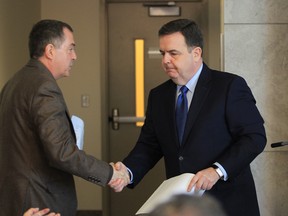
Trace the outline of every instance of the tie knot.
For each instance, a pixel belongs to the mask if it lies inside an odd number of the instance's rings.
[[[185,86],[185,85],[181,87],[180,90],[182,94],[186,95],[186,93],[187,93],[189,89]]]

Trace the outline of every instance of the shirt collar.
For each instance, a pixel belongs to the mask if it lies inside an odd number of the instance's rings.
[[[195,88],[200,75],[203,68],[203,62],[200,67],[191,79],[187,82],[186,86],[189,90],[189,91],[193,93]],[[181,85],[177,85],[177,91],[178,93],[181,87],[182,87]]]

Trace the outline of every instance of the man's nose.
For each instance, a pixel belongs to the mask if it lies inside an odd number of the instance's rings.
[[[75,51],[74,51],[72,55],[72,59],[75,60],[77,59],[77,55]]]
[[[169,54],[167,53],[166,52],[163,56],[163,63],[167,64],[171,63],[171,58]]]

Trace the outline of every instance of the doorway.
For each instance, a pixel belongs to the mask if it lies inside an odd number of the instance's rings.
[[[112,3],[107,2],[108,34],[108,92],[109,114],[113,109],[117,109],[119,116],[135,116],[135,105],[136,101],[135,96],[135,65],[134,61],[135,55],[135,39],[142,39],[144,43],[144,106],[146,109],[148,96],[150,90],[168,79],[161,66],[161,56],[158,52],[158,31],[161,26],[171,20],[181,18],[187,18],[195,20],[201,28],[203,32],[206,46],[204,50],[204,60],[207,64],[208,58],[209,39],[208,20],[209,20],[207,0],[192,2],[182,1],[176,2],[176,6],[181,7],[181,12],[180,16],[149,16],[148,11],[149,7],[140,2],[130,3],[120,3],[116,1]],[[125,188],[122,193],[116,193],[109,191],[108,205],[109,216],[133,216],[137,211],[162,182],[165,178],[165,170],[163,160],[161,160],[145,177],[133,190]],[[116,130],[112,128],[113,123],[109,123],[109,161],[121,161],[131,150],[134,146],[140,133],[141,128],[134,123],[125,124],[119,124]]]

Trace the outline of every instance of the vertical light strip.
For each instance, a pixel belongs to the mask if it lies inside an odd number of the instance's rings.
[[[135,42],[135,91],[136,111],[136,117],[144,117],[144,40],[142,39],[136,39]],[[136,122],[136,126],[141,126],[145,123],[143,122]]]

